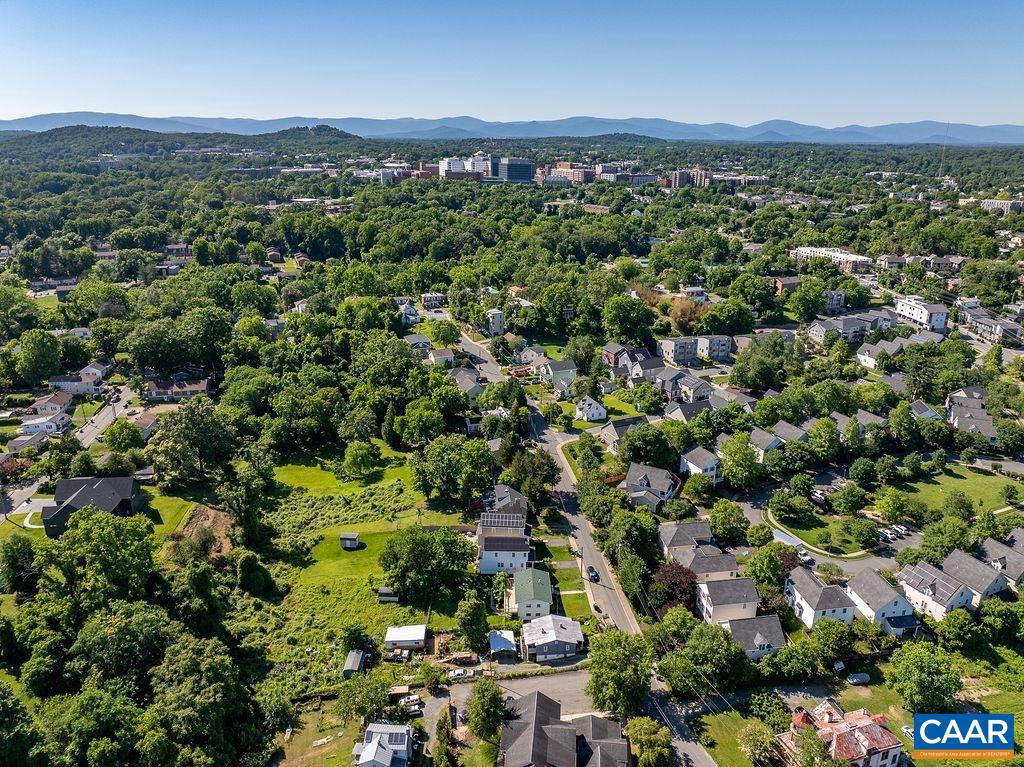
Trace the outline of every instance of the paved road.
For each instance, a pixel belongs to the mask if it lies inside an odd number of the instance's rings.
[[[124,416],[129,407],[128,403],[132,400],[132,390],[127,386],[117,387],[109,402],[101,408],[76,432],[76,436],[84,447],[91,445],[103,432],[110,425],[119,417]]]

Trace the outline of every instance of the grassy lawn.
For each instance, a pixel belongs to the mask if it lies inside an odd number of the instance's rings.
[[[188,513],[195,505],[195,501],[184,497],[163,494],[153,488],[144,488],[143,491],[147,498],[149,507],[159,516],[161,522],[153,524],[157,538],[161,538],[174,531],[183,523]]]
[[[292,739],[285,745],[282,736],[278,741],[283,746],[284,758],[280,767],[326,767],[330,765],[347,764],[351,761],[351,750],[356,740],[361,734],[358,721],[354,719],[346,723],[342,723],[335,717],[325,712],[311,711],[301,715],[299,726],[295,728]],[[331,736],[333,739],[330,743],[313,748],[312,742]]]
[[[811,518],[798,520],[786,520],[783,524],[785,528],[805,542],[814,546],[820,547],[820,537],[823,532],[828,531],[832,539],[829,550],[835,553],[852,553],[860,550],[860,546],[849,538],[844,523],[840,517],[815,513]]]
[[[750,720],[733,711],[712,714],[706,714],[700,717],[695,724],[702,729],[710,739],[707,749],[711,756],[719,767],[754,767],[750,761],[739,748],[736,736],[739,730]]]
[[[568,546],[561,546],[557,545],[548,547],[549,556],[555,561],[567,562],[576,560]]]
[[[555,568],[553,572],[555,581],[560,591],[570,591],[583,590],[583,584],[582,577],[579,571],[575,566],[570,568]]]
[[[39,308],[56,308],[59,304],[56,294],[49,294],[39,298],[33,299]]]
[[[374,484],[387,483],[401,478],[407,484],[411,484],[411,471],[405,462],[405,454],[393,450],[380,440],[373,440],[381,450],[383,468],[361,481],[346,481],[338,478],[330,469],[330,461],[340,460],[341,456],[337,451],[323,451],[319,453],[296,453],[284,458],[285,462],[275,468],[275,479],[292,487],[301,488],[314,495],[340,495],[352,493]]]
[[[586,594],[583,593],[579,594],[570,594],[560,597],[562,603],[565,616],[582,623],[588,620],[592,615],[591,607]]]
[[[999,495],[1000,489],[1013,481],[982,468],[960,465],[950,465],[941,476],[929,476],[898,486],[898,489],[909,494],[912,498],[931,508],[940,508],[949,492],[954,489],[961,490],[974,500],[979,510],[996,509],[1006,507],[1006,503]],[[1024,490],[1024,485],[1016,483],[1019,490]]]
[[[98,411],[102,405],[102,400],[96,399],[84,402],[77,405],[72,415],[72,422],[75,426],[80,427]]]
[[[619,398],[615,393],[604,395],[602,402],[606,409],[610,418],[617,418],[640,415],[639,411],[631,404]]]
[[[498,746],[494,743],[487,741],[479,741],[470,748],[462,752],[458,763],[464,767],[495,767],[498,751]]]
[[[21,423],[21,421],[17,419],[9,419],[5,420],[0,420],[0,444],[3,444],[13,439],[17,436],[17,430]]]

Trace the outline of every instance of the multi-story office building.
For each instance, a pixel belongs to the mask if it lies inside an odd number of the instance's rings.
[[[504,157],[500,159],[498,170],[498,177],[507,182],[529,184],[534,182],[535,166],[531,160],[524,158]]]

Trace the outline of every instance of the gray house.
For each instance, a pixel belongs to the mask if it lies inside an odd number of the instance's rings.
[[[523,624],[522,631],[522,658],[540,662],[568,658],[577,654],[583,646],[584,640],[581,624],[564,616],[546,615]]]

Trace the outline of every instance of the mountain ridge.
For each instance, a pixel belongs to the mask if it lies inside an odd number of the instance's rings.
[[[691,123],[658,118],[615,118],[575,116],[552,120],[488,121],[466,115],[441,118],[367,118],[363,117],[319,118],[296,116],[269,119],[177,116],[149,117],[132,114],[79,111],[45,114],[0,121],[0,131],[41,131],[70,126],[138,128],[163,133],[229,133],[239,135],[257,135],[299,127],[327,126],[366,138],[409,139],[468,138],[518,139],[564,137],[584,137],[628,133],[666,140],[838,143],[946,143],[964,145],[1024,144],[1024,124],[977,125],[929,120],[868,126],[853,124],[828,128],[779,119],[764,121],[748,126],[725,123]]]

